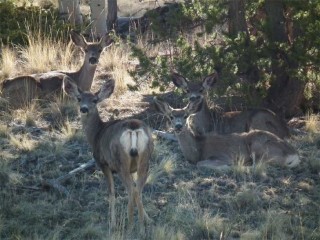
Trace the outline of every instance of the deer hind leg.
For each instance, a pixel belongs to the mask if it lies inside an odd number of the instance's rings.
[[[145,223],[151,223],[152,221],[149,217],[144,208],[142,198],[142,194],[143,188],[146,182],[148,174],[149,160],[149,158],[144,158],[148,160],[146,161],[139,162],[137,172],[137,178],[136,185],[134,191],[134,199],[138,209],[139,222],[140,226],[140,235],[144,236],[146,232],[145,229]]]
[[[111,221],[110,227],[111,225],[111,231],[113,231],[114,230],[116,225],[115,216],[115,197],[114,182],[112,173],[108,166],[104,166],[102,170],[103,170],[103,172],[106,177],[108,190],[109,206],[109,211],[111,218],[110,223]]]
[[[125,187],[128,194],[128,208],[127,206],[128,214],[128,221],[130,229],[132,229],[133,225],[134,210],[135,204],[134,197],[135,193],[134,182],[130,172],[128,169],[124,169],[122,168],[119,173],[119,175]]]

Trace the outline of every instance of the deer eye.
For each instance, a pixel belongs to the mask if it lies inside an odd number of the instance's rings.
[[[171,114],[169,117],[172,121],[174,118]]]
[[[183,118],[186,119],[188,118],[188,115],[184,115]]]
[[[202,87],[199,91],[199,93],[203,93],[204,89]]]
[[[101,53],[102,51],[102,49],[99,49],[98,52]]]
[[[77,97],[77,101],[80,102],[81,102],[81,97]]]
[[[93,99],[92,101],[95,105],[98,101],[98,99]]]

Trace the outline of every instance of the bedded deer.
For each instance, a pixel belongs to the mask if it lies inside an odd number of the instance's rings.
[[[172,81],[178,88],[182,88],[184,92],[188,94],[189,101],[193,101],[200,98],[203,99],[202,109],[196,114],[189,119],[193,122],[192,127],[192,131],[197,135],[201,135],[212,131],[221,134],[247,132],[253,129],[265,130],[274,134],[281,138],[289,137],[289,130],[285,122],[281,119],[273,112],[271,110],[259,108],[260,109],[250,109],[243,111],[235,111],[222,113],[221,111],[216,108],[210,109],[205,98],[204,93],[214,86],[218,78],[217,71],[207,76],[203,79],[202,83],[189,81],[180,74],[173,72],[172,75]]]
[[[144,209],[142,201],[142,191],[146,181],[149,167],[149,163],[154,147],[150,128],[143,122],[136,119],[118,120],[106,122],[102,121],[98,113],[97,104],[110,96],[114,89],[115,83],[113,79],[108,79],[98,92],[94,93],[86,91],[82,91],[70,78],[66,77],[63,82],[63,88],[66,93],[72,97],[78,100],[80,108],[82,125],[87,139],[92,148],[95,161],[102,170],[107,180],[110,202],[111,226],[113,229],[115,225],[115,197],[113,173],[117,173],[122,181],[128,193],[128,217],[130,226],[132,227],[134,206],[137,205],[140,224],[141,228],[141,232],[144,232],[144,222],[150,220]],[[135,184],[131,173],[137,172],[137,180]]]
[[[179,109],[174,109],[167,103],[155,97],[154,102],[157,111],[163,114],[171,123],[183,154],[184,158],[191,163],[210,168],[227,168],[231,166],[239,156],[246,163],[252,162],[252,158],[290,168],[298,165],[300,161],[299,157],[295,149],[284,140],[269,132],[261,130],[252,130],[248,132],[220,135],[216,133],[212,132],[198,136],[194,135],[190,128],[193,123],[190,119],[190,115],[198,113],[202,108],[204,103],[204,99],[199,98],[188,103],[186,107]]]
[[[58,71],[52,71],[44,73],[33,74],[24,76],[20,76],[4,80],[1,84],[1,90],[3,97],[7,98],[11,107],[17,108],[22,106],[36,98],[47,98],[57,92],[61,92],[62,81],[65,76],[72,78],[79,87],[81,89],[85,91],[89,91],[91,87],[99,59],[102,52],[105,48],[111,45],[113,41],[109,35],[107,34],[97,42],[87,42],[83,36],[72,30],[70,34],[74,44],[79,47],[84,53],[84,58],[83,63],[80,69],[74,72]]]

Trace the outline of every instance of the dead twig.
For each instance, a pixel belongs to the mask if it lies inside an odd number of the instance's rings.
[[[74,176],[76,174],[84,171],[95,166],[95,160],[93,159],[88,162],[79,166],[78,168],[74,169],[66,174],[56,179],[45,180],[43,183],[44,186],[47,186],[53,188],[57,190],[68,197],[70,196],[70,194],[66,187],[62,186],[62,183]]]

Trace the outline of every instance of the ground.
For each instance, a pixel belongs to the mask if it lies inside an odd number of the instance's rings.
[[[284,169],[275,167],[259,166],[251,169],[240,164],[227,172],[199,169],[184,160],[176,142],[155,138],[156,149],[151,160],[151,167],[148,182],[143,193],[143,199],[147,212],[154,222],[147,229],[147,239],[219,239],[221,234],[227,239],[316,239],[320,238],[319,223],[319,166],[312,166],[318,162],[318,134],[299,133],[290,140],[298,149],[303,163],[295,169]],[[1,111],[1,180],[0,234],[2,239],[16,238],[21,239],[35,238],[42,239],[106,239],[139,238],[138,233],[134,232],[129,236],[125,235],[127,195],[121,182],[116,176],[116,188],[117,232],[113,236],[109,236],[107,191],[103,175],[97,167],[91,168],[74,176],[61,184],[69,192],[69,196],[45,183],[49,180],[56,179],[92,159],[91,150],[83,136],[75,102],[59,105],[59,112],[54,108],[55,104],[36,113],[39,117],[21,117],[24,113],[15,111],[16,116]],[[127,91],[121,95],[113,96],[101,104],[99,108],[102,118],[106,121],[111,118],[137,117],[145,121],[154,128],[163,129],[165,125],[162,117],[156,114],[150,104],[153,92],[147,88],[137,92]],[[93,90],[98,89],[101,84],[98,74]]]
[[[138,223],[132,232],[127,233],[127,223],[126,208],[128,197],[119,178],[115,174],[117,227],[114,233],[110,234],[106,183],[103,175],[99,168],[94,166],[76,174],[64,181],[60,181],[60,188],[54,187],[51,182],[92,160],[92,152],[83,134],[76,101],[68,99],[45,102],[40,101],[20,110],[10,110],[1,98],[0,108],[0,239],[7,239],[184,239],[188,240],[201,239],[320,239],[320,137],[318,115],[307,115],[303,121],[297,119],[291,120],[290,124],[293,134],[289,141],[298,151],[302,161],[298,167],[289,169],[258,164],[254,167],[247,167],[240,162],[228,171],[201,169],[185,161],[176,142],[154,137],[155,143],[147,184],[143,192],[143,200],[145,208],[153,223],[147,226],[146,237],[139,236]],[[167,130],[164,118],[156,113],[151,104],[154,95],[159,95],[174,104],[181,105],[182,99],[175,95],[171,85],[164,94],[150,88],[147,81],[138,91],[131,92],[125,87],[126,83],[132,83],[126,73],[130,63],[125,57],[120,57],[123,45],[108,50],[99,63],[92,91],[97,91],[112,68],[109,63],[114,62],[122,66],[116,75],[113,71],[118,87],[113,95],[99,105],[99,111],[103,120],[130,118],[142,119],[154,129]],[[32,69],[27,67],[19,73]],[[134,222],[138,222],[137,213]]]

